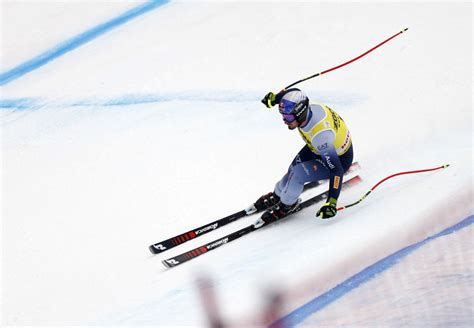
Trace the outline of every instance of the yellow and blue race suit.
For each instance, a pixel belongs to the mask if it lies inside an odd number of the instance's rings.
[[[290,165],[288,171],[284,176],[276,185],[274,190],[284,204],[289,205],[294,204],[302,192],[304,183],[326,179],[329,179],[329,191],[328,198],[332,197],[338,199],[342,185],[344,172],[348,170],[353,160],[353,151],[351,135],[343,119],[334,111],[327,106],[322,104],[311,104],[307,122],[305,125],[298,128],[299,132],[306,144],[296,156]]]

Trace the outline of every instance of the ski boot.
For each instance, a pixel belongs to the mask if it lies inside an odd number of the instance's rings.
[[[291,214],[299,211],[302,209],[300,205],[300,198],[298,201],[291,205],[287,205],[281,202],[281,201],[276,204],[265,212],[262,215],[254,224],[254,228],[259,228],[263,226],[274,222]]]
[[[265,210],[275,205],[280,201],[280,197],[273,192],[268,193],[262,196],[254,203],[254,207],[259,211]]]

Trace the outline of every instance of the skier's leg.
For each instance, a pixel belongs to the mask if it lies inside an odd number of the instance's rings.
[[[287,205],[294,204],[303,191],[305,183],[327,179],[331,177],[331,172],[319,155],[313,153],[309,154],[303,149],[301,153],[305,156],[296,157],[285,176],[277,185],[274,192],[280,197],[282,203]],[[353,151],[352,147],[343,155],[339,157],[344,173],[348,170],[352,163],[353,159]],[[304,159],[301,162],[295,159]]]
[[[289,167],[288,171],[279,182],[278,181],[275,187],[274,192],[281,200],[285,204],[290,205],[297,201],[303,190],[305,183],[328,179],[330,176],[330,172],[325,163],[320,156],[312,152],[306,145],[300,151],[295,157]],[[353,146],[351,146],[345,154],[339,157],[344,173],[348,170],[352,163],[353,159]]]
[[[287,205],[294,204],[303,191],[304,185],[305,183],[310,182],[317,181],[329,178],[329,170],[323,165],[321,160],[315,158],[314,160],[303,162],[293,166],[287,174],[285,180],[280,182],[286,182],[278,185],[279,189],[278,190],[281,202]]]
[[[295,157],[289,167],[288,171],[282,179],[276,184],[274,192],[278,196],[279,196],[284,204],[290,205],[296,202],[300,194],[302,193],[304,185],[307,182],[320,180],[319,175],[310,175],[309,171],[312,167],[312,163],[320,157],[312,152],[306,145],[300,151]]]
[[[314,159],[316,155],[306,146],[304,146],[298,153],[293,160],[290,165],[287,172],[280,181],[277,182],[274,189],[274,193],[279,197],[282,192],[286,185],[287,187],[289,175],[293,167],[303,162],[304,161],[306,161]]]

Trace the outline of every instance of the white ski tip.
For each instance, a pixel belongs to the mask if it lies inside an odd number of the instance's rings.
[[[257,208],[252,204],[252,205],[245,209],[246,214],[249,215],[250,215],[257,212]]]
[[[265,223],[260,217],[253,225],[255,229],[257,229],[263,226]]]

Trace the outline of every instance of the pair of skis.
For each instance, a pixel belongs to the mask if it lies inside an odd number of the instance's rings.
[[[238,220],[244,217],[252,215],[258,212],[254,205],[245,209],[195,229],[186,232],[160,242],[149,246],[150,253],[159,254],[177,246],[215,230],[223,226]],[[162,262],[168,269],[188,261],[210,251],[248,234],[265,226],[261,225],[252,224],[236,231],[211,242],[205,244],[176,256],[163,260]],[[324,200],[327,196],[327,192],[322,192],[304,201],[300,205],[301,209],[305,208]],[[343,182],[343,189],[358,183],[362,180],[357,174]],[[353,175],[360,167],[356,161],[345,174],[348,176]],[[318,186],[321,183],[316,182],[305,185],[305,190]]]

